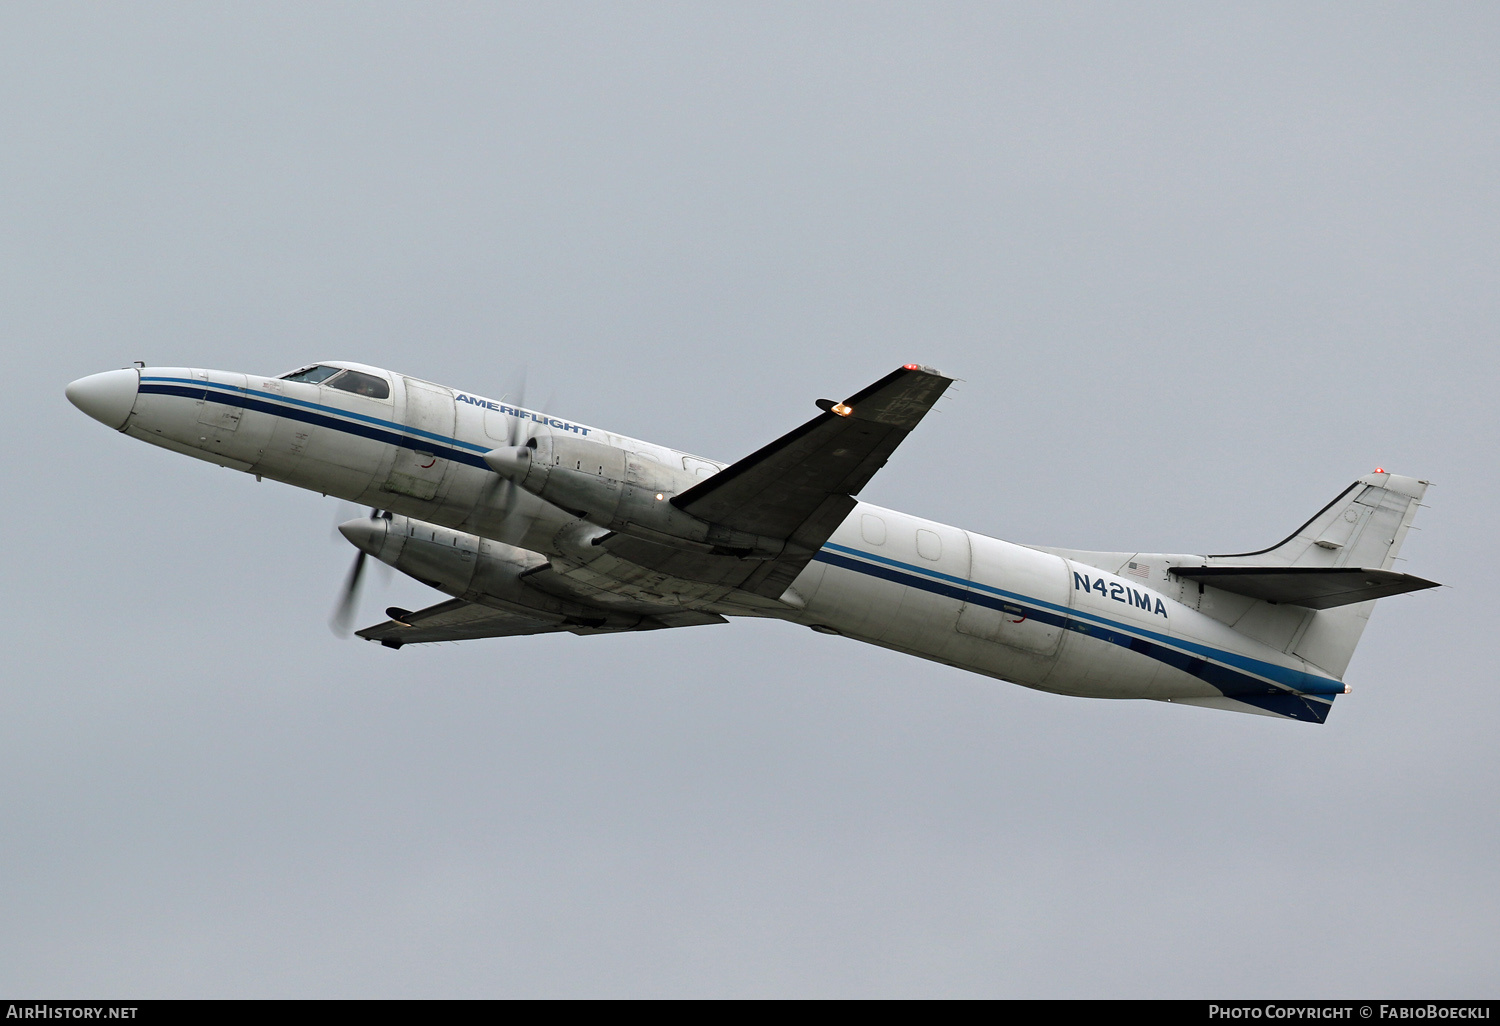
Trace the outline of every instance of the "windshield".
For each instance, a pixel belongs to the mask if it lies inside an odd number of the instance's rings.
[[[299,370],[282,376],[282,380],[316,383],[321,382],[338,372],[339,368],[318,365]]]
[[[381,377],[353,370],[345,370],[326,382],[329,387],[376,399],[389,399],[390,391],[389,384]]]
[[[320,384],[369,398],[386,399],[390,398],[390,384],[382,377],[358,371],[322,365],[314,365],[281,376],[281,380]]]

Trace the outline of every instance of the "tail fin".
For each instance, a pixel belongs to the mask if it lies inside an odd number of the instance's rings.
[[[1208,556],[1211,560],[1229,565],[1391,568],[1429,482],[1381,472],[1360,478],[1290,536],[1275,546],[1254,552]]]
[[[1357,480],[1293,534],[1275,546],[1254,552],[1208,556],[1209,566],[1260,566],[1314,568],[1360,568],[1390,570],[1394,562],[1429,483],[1412,478],[1377,472]],[[1293,653],[1341,679],[1373,609],[1373,600],[1314,611],[1292,648]]]

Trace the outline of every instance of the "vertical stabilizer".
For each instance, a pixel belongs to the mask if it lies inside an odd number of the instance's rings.
[[[1427,487],[1427,481],[1380,472],[1360,478],[1288,538],[1274,546],[1255,552],[1208,556],[1209,566],[1253,566],[1391,569]],[[1294,654],[1337,677],[1343,676],[1375,603],[1366,601],[1313,612],[1291,649]]]

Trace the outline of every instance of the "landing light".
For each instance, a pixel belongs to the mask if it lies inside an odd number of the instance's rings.
[[[831,407],[831,412],[842,417],[848,417],[852,415],[853,407],[843,403],[837,403]]]
[[[656,500],[660,501],[664,499],[664,493],[659,492],[654,495]]]

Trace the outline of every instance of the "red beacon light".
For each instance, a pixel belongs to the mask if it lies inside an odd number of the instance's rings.
[[[1381,467],[1377,467],[1373,473],[1379,474],[1383,474],[1387,472]]]
[[[903,369],[911,371],[919,370],[921,369],[920,365],[914,363],[910,363],[903,366]]]

